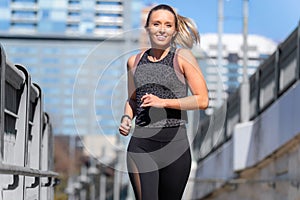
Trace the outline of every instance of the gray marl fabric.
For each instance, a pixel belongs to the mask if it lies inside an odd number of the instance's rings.
[[[184,124],[187,122],[187,115],[186,111],[164,108],[159,108],[149,107],[143,108],[139,106],[142,104],[141,100],[142,96],[147,93],[152,94],[164,99],[173,99],[185,97],[187,96],[187,86],[186,82],[182,82],[178,77],[179,73],[175,71],[174,64],[174,58],[176,49],[172,48],[169,52],[166,57],[159,61],[155,62],[150,61],[148,58],[150,50],[145,51],[137,65],[134,75],[134,79],[136,90],[136,97],[137,101],[136,110],[136,125],[146,127],[172,127]]]

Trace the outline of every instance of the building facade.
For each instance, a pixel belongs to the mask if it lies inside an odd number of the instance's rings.
[[[220,65],[218,62],[218,34],[203,34],[201,37],[201,42],[200,46],[196,46],[193,50],[198,59],[201,68],[205,77],[209,91],[210,97],[210,107],[206,110],[207,114],[211,114],[214,107],[218,107],[218,102],[222,102],[227,98],[229,94],[234,93],[242,81],[243,75],[243,34],[223,34],[222,39],[222,57]],[[275,51],[277,44],[273,41],[262,36],[249,34],[248,37],[248,51],[247,72],[250,77],[254,73],[259,65]]]
[[[98,133],[109,134],[116,134],[118,125],[119,117],[123,111],[123,106],[126,95],[124,82],[126,69],[125,63],[126,55],[121,56],[125,51],[124,40],[119,39],[106,41],[82,39],[66,37],[55,38],[31,37],[6,37],[2,36],[0,40],[6,50],[8,57],[15,63],[21,63],[31,72],[33,81],[37,83],[43,88],[44,94],[44,105],[52,120],[55,134],[94,134]]]
[[[7,52],[7,56],[15,63],[21,63],[27,68],[33,76],[33,81],[41,85],[44,92],[45,108],[53,121],[54,134],[94,134],[98,133],[109,134],[116,134],[119,118],[123,111],[123,104],[126,97],[125,84],[126,61],[136,45],[128,41],[128,34],[122,34],[134,26],[131,22],[132,16],[140,7],[136,0],[128,1],[118,0],[4,0],[0,2],[0,40]]]
[[[0,4],[0,31],[3,32],[32,34],[36,33],[41,34],[58,34],[81,35],[87,35],[102,36],[106,37],[110,36],[114,36],[124,31],[126,14],[124,11],[130,9],[130,1],[116,0],[38,0],[3,0]]]

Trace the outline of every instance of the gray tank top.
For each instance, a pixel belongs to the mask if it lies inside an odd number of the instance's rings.
[[[163,108],[148,107],[144,108],[140,107],[142,103],[141,99],[146,93],[155,95],[161,98],[166,99],[175,99],[185,97],[187,96],[187,85],[182,73],[178,68],[174,68],[174,61],[177,59],[174,59],[176,49],[172,48],[162,60],[155,62],[150,61],[148,58],[150,50],[149,49],[143,54],[136,67],[134,74],[134,79],[136,90],[136,125],[146,127],[172,127],[182,125],[187,123],[187,115],[186,111],[182,110]]]

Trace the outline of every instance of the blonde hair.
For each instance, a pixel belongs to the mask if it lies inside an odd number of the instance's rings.
[[[197,28],[191,19],[187,18],[177,14],[177,19],[178,23],[177,34],[174,40],[174,43],[183,47],[190,48],[192,48],[194,43],[200,43],[200,37]]]
[[[171,12],[174,15],[175,19],[175,28],[176,26],[177,33],[173,40],[174,45],[178,45],[185,48],[192,48],[194,43],[200,43],[200,38],[198,30],[196,26],[192,20],[186,17],[177,14],[171,6],[165,4],[161,4],[152,8],[148,14],[145,26],[145,28],[148,28],[151,15],[153,11],[162,10],[167,10]]]

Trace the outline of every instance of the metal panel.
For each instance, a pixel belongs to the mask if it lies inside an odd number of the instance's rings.
[[[269,106],[274,100],[276,96],[275,91],[275,54],[276,53],[272,54],[268,60],[259,67],[259,69],[258,69],[260,74],[259,79],[260,93],[259,106],[260,110],[263,110]]]
[[[31,85],[30,90],[30,96],[29,115],[29,119],[28,124],[29,128],[28,135],[29,133],[28,142],[28,151],[27,166],[35,169],[39,169],[40,168],[39,164],[40,160],[40,139],[42,122],[41,115],[41,100],[38,89],[33,85]],[[32,90],[36,90],[33,93]]]
[[[226,104],[223,104],[222,106],[215,111],[214,112],[212,121],[211,119],[211,123],[213,126],[212,145],[213,150],[214,149],[224,142],[226,140],[225,131],[225,127],[226,109]]]
[[[281,59],[280,57],[279,68],[280,72],[279,91],[280,93],[284,92],[289,87],[297,80],[297,61],[296,52],[297,54],[296,47],[285,59]]]
[[[206,156],[210,151],[212,147],[212,143],[211,132],[208,132],[210,123],[210,118],[207,117],[207,118],[202,121],[201,122],[199,130],[200,130],[200,136],[201,140],[199,142],[199,149],[200,147],[199,154],[199,158],[202,158]]]
[[[232,135],[234,127],[239,121],[240,123],[240,91],[239,88],[236,92],[229,96],[228,100],[227,101],[227,114],[226,129],[226,133],[227,137],[230,137]]]
[[[214,111],[213,115],[209,116],[202,120],[199,127],[199,131],[197,134],[197,138],[195,138],[195,145],[194,147],[198,153],[198,159],[202,159],[210,153],[220,145],[226,140],[225,129],[226,108],[226,104],[224,104],[224,105]]]
[[[293,33],[280,45],[280,49],[279,64],[280,77],[279,86],[279,92],[281,93],[286,90],[289,86],[295,82],[297,78],[297,53],[298,29],[297,29],[293,31]]]
[[[249,119],[252,120],[254,118],[258,115],[258,108],[259,90],[259,83],[258,81],[259,77],[259,73],[257,72],[251,76],[249,81],[250,89],[249,101],[250,105],[249,114]]]
[[[25,152],[26,144],[25,140],[27,131],[26,130],[28,93],[27,95],[28,88],[26,84],[21,85],[24,81],[27,82],[27,72],[24,68],[24,71],[20,71],[19,68],[12,64],[6,62],[6,69],[8,69],[10,78],[8,78],[8,74],[6,74],[5,89],[5,102],[3,102],[5,107],[4,114],[5,112],[4,136],[3,163],[15,166],[24,167],[25,159]],[[24,176],[11,176],[4,176],[3,183],[9,184],[3,192],[4,199],[22,199],[24,191]],[[14,78],[10,77],[14,75]],[[3,165],[1,168],[3,169]],[[26,77],[25,79],[22,78]]]
[[[26,125],[26,115],[27,109],[26,105],[27,99],[27,88],[28,87],[24,86],[20,89],[19,84],[24,81],[19,81],[19,78],[10,78],[10,80],[16,82],[11,82],[5,81],[5,109],[4,138],[4,153],[3,162],[15,165],[24,166],[24,150],[25,132],[24,132]],[[10,76],[20,77],[21,72],[17,73],[18,69],[14,65],[10,65],[6,64],[7,71],[10,71]],[[14,68],[16,69],[9,69]]]

